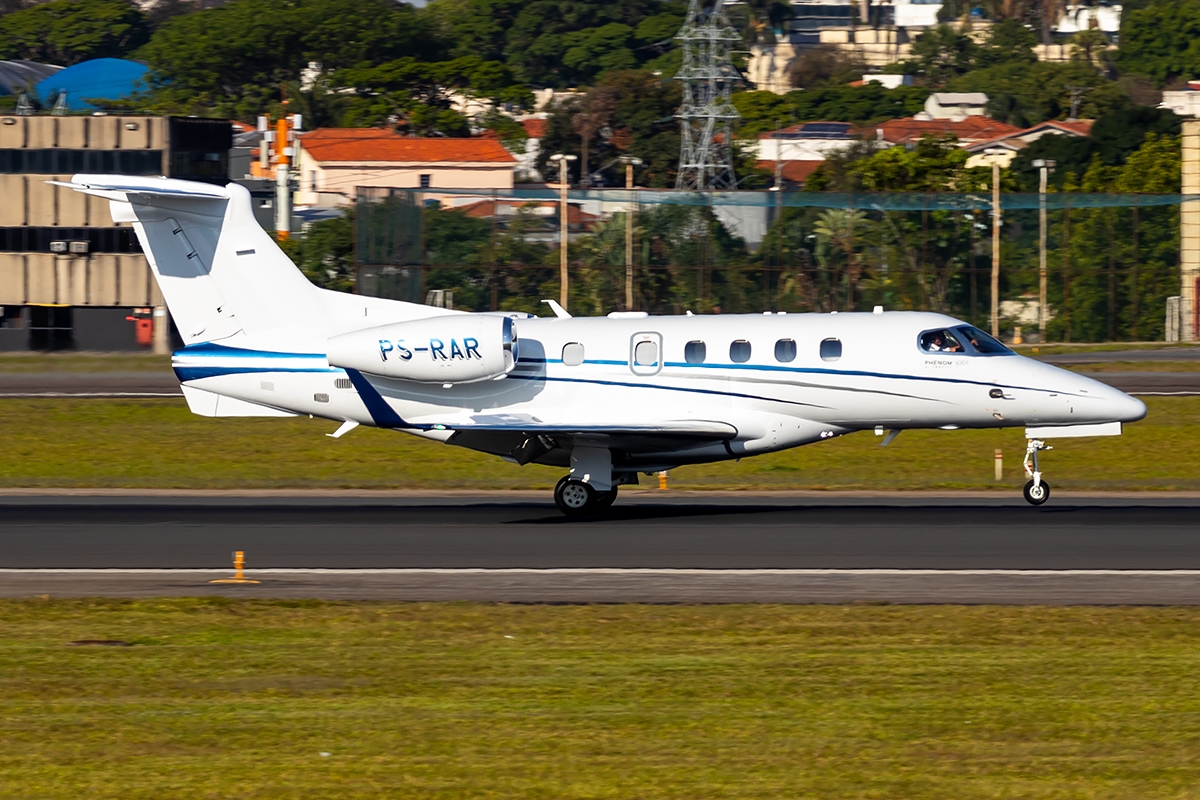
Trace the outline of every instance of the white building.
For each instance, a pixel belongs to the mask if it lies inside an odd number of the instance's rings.
[[[961,93],[947,92],[935,92],[926,100],[924,108],[929,119],[950,119],[963,118],[971,116],[984,116],[989,97],[985,94],[978,92]]]

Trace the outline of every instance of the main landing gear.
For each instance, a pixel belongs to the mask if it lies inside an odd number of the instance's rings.
[[[1042,450],[1049,450],[1054,449],[1039,439],[1029,439],[1027,445],[1027,449],[1023,464],[1027,476],[1031,478],[1024,487],[1023,493],[1026,500],[1031,504],[1037,506],[1045,503],[1050,495],[1050,485],[1042,479],[1038,461],[1038,452]]]
[[[590,516],[609,508],[617,498],[618,488],[615,484],[607,491],[598,491],[586,482],[573,479],[569,476],[564,476],[557,484],[554,491],[554,500],[560,511],[567,517],[576,518]]]

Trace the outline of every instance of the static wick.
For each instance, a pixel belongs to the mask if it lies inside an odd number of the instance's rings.
[[[244,576],[245,557],[243,551],[235,551],[233,554],[233,562],[235,570],[235,574],[234,578],[216,579],[209,581],[210,584],[260,584],[260,581],[246,578]]]

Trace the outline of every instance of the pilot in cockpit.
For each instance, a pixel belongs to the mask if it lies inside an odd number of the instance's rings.
[[[936,330],[923,335],[921,344],[924,350],[928,352],[943,352],[954,353],[963,352],[963,347],[953,335],[948,330]]]

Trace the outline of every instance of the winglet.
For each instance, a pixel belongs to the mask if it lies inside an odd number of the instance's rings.
[[[549,306],[557,318],[571,318],[571,316],[557,301],[550,299],[546,299],[541,301]]]

